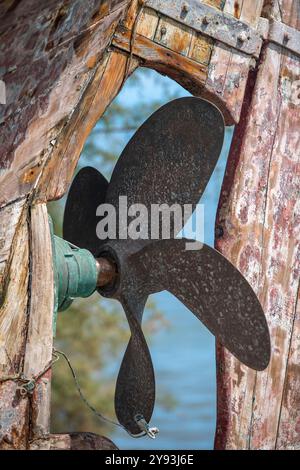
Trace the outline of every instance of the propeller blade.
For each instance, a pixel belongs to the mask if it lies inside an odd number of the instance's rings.
[[[107,181],[103,175],[95,169],[91,167],[85,167],[78,172],[73,181],[69,191],[65,207],[63,225],[63,238],[81,248],[89,249],[96,257],[101,242],[96,234],[96,226],[100,219],[96,215],[96,210],[99,205],[105,202],[105,198],[108,185]]]
[[[149,294],[163,290],[168,290],[186,305],[207,327],[228,350],[242,362],[253,369],[262,370],[267,367],[270,357],[270,339],[268,327],[262,308],[254,292],[249,284],[239,271],[225,258],[217,251],[204,244],[201,250],[186,250],[186,242],[192,241],[184,239],[172,239],[153,242],[134,255],[137,277],[144,280],[144,290]]]
[[[222,115],[216,107],[208,102],[199,98],[188,97],[178,99],[170,102],[159,109],[140,127],[124,149],[114,169],[107,193],[106,202],[118,207],[119,203],[119,196],[127,196],[128,207],[133,204],[144,204],[150,212],[151,204],[190,204],[195,205],[199,200],[208,182],[217,162],[222,147],[224,135],[224,123]]]
[[[118,420],[130,433],[135,434],[142,433],[136,422],[135,417],[141,414],[145,419],[148,424],[152,416],[155,400],[155,381],[153,367],[150,353],[139,322],[141,318],[145,304],[146,298],[138,300],[132,299],[131,303],[128,299],[122,298],[122,304],[127,316],[131,331],[131,337],[126,350],[121,366],[117,380],[115,396],[115,409]]]

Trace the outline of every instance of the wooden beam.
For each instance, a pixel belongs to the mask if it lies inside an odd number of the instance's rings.
[[[268,320],[271,335],[272,353],[270,365],[264,372],[256,373],[241,364],[219,345],[217,349],[218,367],[218,415],[215,448],[238,449],[257,449],[298,448],[300,443],[299,422],[298,412],[292,409],[293,404],[299,403],[299,368],[295,367],[299,345],[298,299],[300,246],[297,227],[300,214],[298,201],[299,191],[299,113],[296,109],[299,105],[298,86],[300,67],[300,58],[271,43],[265,49],[257,75],[253,73],[253,83],[249,82],[240,122],[236,127],[230,153],[218,211],[217,226],[222,228],[223,235],[216,240],[216,247],[239,268],[258,294]],[[300,24],[299,10],[295,11],[294,2],[281,1],[281,10],[285,12],[283,19],[294,21],[298,13],[298,28]],[[271,15],[273,10],[267,9],[266,14]]]
[[[23,400],[17,392],[18,382],[12,378],[19,376],[23,365],[23,354],[26,342],[26,335],[28,304],[29,258],[29,237],[27,219],[27,211],[24,206],[18,223],[18,227],[14,235],[14,242],[8,274],[9,280],[3,304],[0,309],[0,430],[0,449],[26,449],[28,440],[29,406],[28,400]]]
[[[1,18],[1,28],[5,28],[0,40],[5,46],[1,65],[5,71],[0,78],[5,82],[7,91],[7,104],[0,108],[1,138],[2,136],[0,185],[2,189],[0,196],[0,207],[4,207],[11,202],[31,193],[37,186],[45,165],[56,158],[57,141],[61,133],[65,132],[74,110],[91,87],[117,24],[124,15],[130,0],[101,1],[95,0],[93,8],[87,9],[84,1],[78,0],[64,4],[58,0],[49,4],[41,6],[41,2],[34,0],[29,9],[26,1],[14,4],[13,9]]]
[[[249,71],[253,61],[249,56],[219,42],[211,39],[187,26],[173,20],[146,7],[141,10],[137,2],[133,2],[128,17],[128,22],[116,31],[113,43],[116,47],[133,54],[141,59],[141,65],[152,68],[174,79],[193,94],[206,98],[214,103],[222,110],[227,126],[236,123],[239,119]],[[250,25],[253,29],[257,28],[262,6],[262,0],[251,1],[251,7],[248,0],[240,3],[226,2],[224,8],[226,13]],[[208,2],[217,8],[222,8],[223,2]],[[130,34],[134,29],[135,35]]]
[[[29,378],[38,377],[30,402],[30,432],[29,439],[31,448],[49,448],[50,418],[51,376],[51,368],[47,369],[52,359],[53,337],[54,295],[54,282],[51,238],[47,208],[46,204],[38,204],[31,207],[31,234],[30,239],[31,263],[30,270],[31,274],[30,297],[28,314],[29,318],[27,333],[23,370],[24,376]],[[41,374],[45,369],[45,373]]]
[[[33,1],[29,10],[26,2],[15,2],[1,18],[1,39],[6,45],[3,64],[5,72],[3,78],[9,91],[7,105],[0,108],[1,135],[4,143],[2,150],[0,180],[1,189],[0,204],[0,381],[0,449],[50,449],[49,417],[51,370],[45,367],[52,358],[53,281],[51,245],[46,205],[38,203],[38,198],[43,202],[63,194],[71,178],[81,150],[74,152],[66,136],[73,140],[72,125],[81,125],[86,137],[91,128],[86,121],[96,122],[100,96],[103,97],[102,112],[119,88],[115,82],[110,84],[107,76],[102,82],[102,76],[110,57],[106,51],[115,28],[125,12],[130,0],[95,1],[89,10],[82,0],[63,3],[57,0],[48,5]],[[38,376],[31,397],[20,394],[20,373],[29,378]],[[108,94],[105,106],[103,95],[97,94],[97,85],[101,82],[104,95]],[[121,62],[120,87],[124,76],[125,56]],[[95,107],[91,114],[89,107],[92,103]],[[85,114],[90,114],[85,122]],[[60,141],[61,133],[65,137]]]
[[[80,102],[73,112],[71,117],[64,129],[58,136],[51,157],[46,163],[38,184],[35,199],[41,201],[52,200],[61,197],[66,191],[71,180],[81,152],[85,142],[89,134],[108,106],[121,89],[127,69],[127,63],[128,59],[127,55],[117,51],[110,51],[103,59],[98,68],[92,81],[84,93]],[[131,74],[138,64],[135,60],[131,60],[131,69],[127,72]]]

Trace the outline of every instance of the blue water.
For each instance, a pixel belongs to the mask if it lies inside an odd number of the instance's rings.
[[[156,375],[157,401],[151,424],[160,428],[160,435],[154,440],[147,438],[133,439],[122,430],[116,429],[110,437],[122,449],[211,449],[213,445],[216,416],[215,342],[214,338],[206,328],[175,298],[166,291],[153,296],[157,306],[164,314],[170,325],[150,339],[150,347]],[[216,168],[201,200],[205,210],[205,220],[204,241],[213,247],[215,215],[227,157],[232,136],[232,128],[226,131],[223,150]],[[164,99],[165,87],[161,89],[154,72],[150,71],[140,78],[139,92],[132,87],[125,86],[118,98],[121,102],[133,104],[136,99],[150,100],[154,97]],[[179,92],[179,96],[188,96],[188,93],[166,77],[159,78],[167,84],[169,93],[165,100],[174,92]],[[166,392],[171,394],[175,401],[173,407],[166,407],[161,403]],[[119,138],[121,151],[133,133],[127,132]],[[107,177],[111,171],[99,162],[97,166]],[[101,144],[106,139],[102,136]]]

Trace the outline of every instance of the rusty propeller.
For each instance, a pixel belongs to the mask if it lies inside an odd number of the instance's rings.
[[[238,270],[218,252],[204,244],[201,250],[186,251],[186,239],[176,238],[175,225],[170,239],[163,239],[161,229],[157,240],[151,240],[150,226],[143,239],[135,240],[129,239],[99,240],[96,235],[96,225],[99,219],[96,215],[98,205],[105,202],[114,205],[119,220],[119,196],[126,196],[128,207],[133,204],[143,204],[150,212],[152,204],[190,204],[195,207],[204,191],[217,162],[222,147],[224,135],[224,124],[222,116],[216,107],[206,101],[190,97],[172,101],[155,112],[138,130],[126,146],[115,167],[109,185],[100,173],[89,167],[82,169],[75,178],[70,189],[66,206],[63,226],[64,238],[80,247],[89,249],[95,256],[112,260],[117,272],[114,281],[98,289],[103,296],[119,299],[124,309],[131,332],[131,337],[122,362],[116,385],[115,404],[116,413],[120,423],[132,434],[139,434],[141,430],[136,417],[142,415],[148,424],[152,415],[155,399],[155,382],[152,362],[148,347],[141,328],[142,317],[146,301],[150,294],[164,290],[170,291],[196,315],[231,353],[251,368],[262,371],[268,364],[270,355],[270,339],[266,320],[259,302],[251,287]],[[120,223],[127,227],[132,219],[128,216]]]

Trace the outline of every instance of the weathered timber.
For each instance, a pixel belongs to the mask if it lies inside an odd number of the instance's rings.
[[[33,0],[28,9],[28,2],[3,3],[0,7],[2,49],[1,62],[4,72],[0,77],[6,84],[7,104],[0,106],[1,169],[0,180],[0,378],[12,377],[24,372],[29,376],[41,372],[51,355],[52,342],[53,290],[38,289],[42,278],[52,287],[51,247],[44,202],[60,197],[66,192],[85,141],[91,129],[120,90],[124,82],[137,66],[146,66],[168,75],[193,93],[207,98],[219,106],[228,124],[239,123],[236,129],[220,203],[217,225],[222,226],[224,235],[215,244],[245,275],[259,295],[267,314],[273,341],[273,359],[266,372],[256,374],[237,362],[218,345],[218,420],[216,438],[216,448],[299,448],[300,421],[299,410],[299,303],[297,299],[299,276],[298,211],[299,140],[296,135],[296,108],[299,104],[299,58],[270,42],[260,58],[260,68],[248,73],[256,65],[249,56],[171,20],[135,0],[87,0],[40,2]],[[50,368],[38,380],[31,400],[19,395],[17,381],[10,379],[0,383],[0,448],[46,449],[103,448],[103,438],[85,434],[49,435],[49,407],[51,372]],[[205,2],[256,28],[262,11],[263,0],[206,0]],[[263,15],[299,28],[299,1],[265,0]],[[45,264],[40,255],[42,246],[46,254]]]
[[[1,52],[1,66],[5,69],[1,77],[6,86],[7,104],[0,107],[1,141],[0,207],[31,192],[37,185],[46,164],[52,159],[56,159],[55,151],[60,135],[68,130],[74,109],[79,106],[84,96],[91,91],[92,84],[98,77],[97,73],[103,61],[103,56],[118,22],[122,16],[129,1],[110,1],[90,0],[86,3],[81,0],[63,2],[58,0],[50,3],[31,2],[30,9],[26,2],[16,4],[12,9],[2,6],[1,41],[6,46]]]
[[[43,449],[47,442],[50,430],[50,408],[51,386],[51,370],[47,368],[52,359],[53,317],[49,312],[54,312],[54,287],[53,264],[50,229],[46,204],[36,204],[31,207],[30,215],[31,225],[31,260],[30,267],[31,277],[30,296],[28,313],[29,319],[28,323],[26,347],[24,357],[24,365],[23,370],[24,376],[29,378],[38,377],[35,386],[31,402],[30,419],[30,444],[38,448],[41,441]],[[45,373],[40,376],[44,369]]]
[[[257,74],[253,74],[254,83],[248,82],[247,98],[244,103],[241,119],[235,130],[218,212],[217,226],[222,227],[223,236],[216,240],[216,247],[240,269],[259,296],[269,323],[272,345],[272,355],[270,365],[264,372],[256,373],[241,364],[219,345],[217,349],[218,369],[218,417],[215,448],[238,449],[300,448],[299,403],[300,398],[298,353],[299,349],[299,310],[297,306],[300,265],[299,225],[299,160],[300,156],[299,127],[299,87],[300,59],[281,47],[270,43],[265,48]],[[300,22],[299,2],[282,1],[273,3],[280,6],[278,10],[268,2],[264,14],[269,17],[281,14],[281,20],[290,26],[299,28]]]
[[[86,433],[55,434],[50,434],[50,450],[114,450],[119,449],[108,438],[91,433],[86,432]]]
[[[119,85],[113,82],[111,88],[107,75],[106,85],[102,82],[102,95],[96,94],[105,67],[110,63],[110,54],[107,50],[116,26],[125,13],[129,1],[88,1],[63,2],[57,0],[50,3],[31,2],[29,9],[27,2],[0,5],[2,42],[1,61],[5,73],[0,78],[5,82],[7,101],[5,106],[0,106],[1,117],[0,232],[0,288],[1,294],[0,329],[0,449],[50,449],[49,422],[51,370],[46,367],[52,356],[53,282],[51,245],[46,206],[37,202],[60,196],[66,190],[80,154],[80,148],[72,155],[65,169],[65,149],[72,150],[69,146],[73,136],[72,126],[82,127],[86,132],[81,145],[89,132],[82,122],[92,107],[94,118],[89,115],[90,129],[115,95],[123,79],[126,58],[117,62],[123,71],[118,80]],[[31,398],[20,394],[18,377],[23,373],[28,379],[40,374],[47,369],[37,380]],[[103,107],[98,111],[98,99]]]
[[[228,125],[238,122],[249,71],[253,59],[248,55],[222,43],[195,31],[190,27],[161,14],[157,14],[156,10],[149,8],[146,1],[142,9],[136,0],[132,5],[126,22],[116,32],[113,42],[114,46],[128,52],[139,58],[142,66],[149,67],[169,76],[195,95],[203,97],[213,102],[222,110],[225,120]],[[225,4],[224,11],[234,18],[240,18],[242,22],[247,23],[255,30],[257,28],[262,6],[262,0],[253,1],[251,3],[247,0],[237,9],[237,2]],[[220,9],[224,2],[212,1],[207,3]],[[133,28],[135,32],[134,36],[130,35]]]
[[[19,220],[19,227],[14,236],[13,250],[8,273],[9,280],[4,301],[0,309],[0,379],[17,376],[22,372],[24,350],[26,341],[28,294],[29,235],[28,231],[27,210],[24,209]],[[29,406],[28,400],[23,400],[17,392],[18,382],[11,380],[0,382],[0,421],[1,425],[0,436],[0,448],[7,449],[26,449],[28,440]]]

